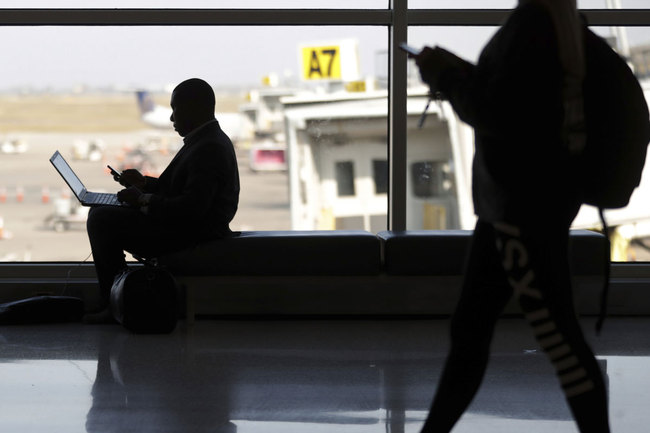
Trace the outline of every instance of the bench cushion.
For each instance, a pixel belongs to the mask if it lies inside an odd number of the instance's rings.
[[[238,233],[231,238],[208,241],[195,247],[159,258],[159,263],[169,267],[176,275],[191,275],[196,276],[217,275],[378,275],[381,268],[380,243],[376,235],[360,230],[349,231],[246,231]]]
[[[469,248],[473,231],[467,230],[409,230],[407,231],[382,231],[377,234],[383,244],[384,265],[386,272],[390,275],[459,275],[463,273],[465,258]]]
[[[415,230],[398,232],[386,231],[380,232],[377,236],[381,239],[383,246],[385,270],[389,275],[463,275],[466,256],[470,247],[473,231],[469,230]],[[572,230],[570,236],[570,257],[572,273],[576,275],[602,275],[609,254],[608,247],[605,237],[601,234],[585,230]]]

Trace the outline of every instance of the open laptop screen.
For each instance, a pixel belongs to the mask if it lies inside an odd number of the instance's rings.
[[[77,197],[81,197],[82,193],[85,191],[85,187],[78,177],[76,175],[71,168],[58,151],[51,159],[52,164],[53,164],[73,191]]]

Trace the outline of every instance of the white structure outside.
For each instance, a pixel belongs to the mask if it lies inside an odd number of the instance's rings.
[[[388,179],[387,150],[387,95],[385,91],[360,93],[338,93],[283,98],[289,160],[290,203],[293,229],[363,229],[374,232],[386,229]],[[425,88],[412,88],[408,90],[407,113],[407,229],[473,229],[475,222],[471,194],[471,164],[473,153],[473,130],[456,116],[448,102],[431,102],[424,126],[418,129],[418,122],[428,98]],[[643,179],[626,208],[605,211],[608,224],[615,229],[615,243],[650,236],[650,158],[647,158]],[[597,209],[584,205],[574,223],[574,228],[600,228]],[[650,84],[645,84],[646,99],[650,100]]]
[[[289,157],[289,173],[292,228],[297,229],[363,229],[374,232],[386,229],[388,181],[387,123],[387,94],[384,90],[364,93],[340,93],[283,98]],[[410,90],[407,107],[408,119],[408,153],[407,162],[409,173],[407,183],[408,229],[452,229],[473,227],[474,221],[469,179],[473,144],[473,130],[458,120],[448,103],[431,103],[423,128],[418,129],[418,123],[428,99],[427,91],[424,87]]]

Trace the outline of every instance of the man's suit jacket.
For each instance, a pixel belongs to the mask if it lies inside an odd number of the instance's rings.
[[[167,225],[192,235],[225,237],[230,234],[229,224],[237,211],[240,187],[237,162],[232,142],[220,127],[217,120],[205,125],[185,140],[184,145],[158,178],[148,177],[143,193],[152,194],[147,211],[149,215]]]

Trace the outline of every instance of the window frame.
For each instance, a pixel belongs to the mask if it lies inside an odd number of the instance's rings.
[[[389,0],[387,9],[196,9],[189,8],[161,9],[134,8],[130,9],[75,9],[63,8],[41,9],[0,9],[0,26],[253,26],[332,26],[336,25],[375,26],[386,26],[388,30],[389,93],[388,134],[389,187],[388,198],[388,230],[406,230],[406,180],[407,176],[406,157],[406,115],[407,55],[397,47],[400,41],[407,41],[408,26],[498,26],[505,20],[511,11],[510,9],[408,9],[408,0]],[[592,26],[650,26],[650,9],[621,9],[611,10],[591,9],[582,11]]]
[[[511,9],[408,9],[408,0],[389,0],[387,9],[161,9],[68,9],[64,8],[34,9],[7,8],[0,10],[0,26],[254,26],[385,26],[388,30],[388,44],[389,98],[387,154],[389,166],[388,217],[388,230],[406,230],[407,167],[406,156],[406,117],[407,55],[396,47],[400,41],[406,41],[409,26],[499,26],[510,13]],[[3,276],[0,280],[0,287],[10,287],[27,276],[34,282],[70,280],[70,272],[62,272],[75,263],[63,262],[36,263],[22,264],[12,263],[0,264]],[[591,9],[582,11],[591,26],[650,26],[650,9],[620,9],[612,10]],[[650,281],[650,264],[613,264],[613,277],[631,275],[637,282],[641,274]],[[91,263],[76,262],[85,285],[92,276]]]

